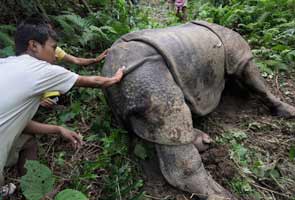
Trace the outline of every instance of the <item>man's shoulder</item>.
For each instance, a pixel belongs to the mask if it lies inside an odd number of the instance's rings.
[[[23,54],[25,55],[6,57],[8,58],[1,58],[0,63],[2,70],[7,70],[17,72],[21,72],[23,73],[25,71],[29,73],[35,74],[39,76],[41,72],[41,74],[53,73],[57,72],[59,73],[62,71],[66,71],[66,69],[60,66],[51,64],[47,62],[33,57],[27,54]]]
[[[46,61],[39,60],[27,54],[22,54],[24,55],[14,56],[10,56],[5,58],[1,58],[0,60],[0,64],[11,63],[9,64],[18,63],[35,62],[39,62],[41,63]]]

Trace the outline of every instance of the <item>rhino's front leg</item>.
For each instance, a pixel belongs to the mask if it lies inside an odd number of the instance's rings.
[[[239,80],[247,86],[250,90],[254,92],[265,105],[272,111],[274,115],[285,117],[295,117],[295,108],[292,106],[288,104],[281,101],[272,94],[267,87],[264,82],[256,65],[255,65],[254,61],[251,61],[247,63],[247,64],[237,75]]]
[[[174,186],[188,192],[194,193],[201,199],[210,199],[219,200],[232,199],[230,200],[236,199],[231,193],[226,190],[212,179],[212,178],[205,169],[202,163],[200,155],[198,151],[193,144],[181,145],[174,146],[168,145],[161,145],[157,144],[156,148],[159,159],[161,170],[164,176],[169,183]]]

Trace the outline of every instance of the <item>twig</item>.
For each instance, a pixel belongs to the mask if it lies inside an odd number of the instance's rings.
[[[273,193],[271,193],[273,199],[276,200],[276,199]]]
[[[164,200],[170,198],[170,195],[167,196],[163,198],[159,197],[154,197],[150,195],[146,195],[146,193],[144,196],[151,199],[162,200]]]
[[[260,186],[254,183],[249,182],[251,183],[250,184],[257,188],[270,192],[276,194],[280,196],[287,197],[285,198],[291,199],[291,197],[287,195],[283,194],[273,190]]]
[[[116,176],[116,180],[117,184],[118,192],[120,200],[122,200],[120,188],[118,177],[119,176]]]

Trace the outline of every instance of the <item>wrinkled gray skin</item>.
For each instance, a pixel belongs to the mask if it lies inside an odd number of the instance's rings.
[[[198,21],[171,28],[141,31],[127,34],[120,39],[111,47],[103,69],[103,75],[112,76],[119,67],[125,65],[127,69],[123,80],[118,84],[105,90],[105,92],[112,110],[119,121],[142,138],[155,143],[161,169],[164,176],[170,184],[185,191],[198,194],[201,199],[223,199],[219,197],[231,199],[237,199],[213,180],[204,167],[198,150],[193,143],[196,138],[202,131],[193,128],[191,112],[200,116],[208,114],[218,105],[225,82],[225,77],[231,77],[236,79],[253,91],[254,94],[278,116],[293,117],[295,112],[295,108],[280,101],[269,92],[261,78],[258,70],[252,60],[250,48],[240,35],[226,28],[214,24]]]

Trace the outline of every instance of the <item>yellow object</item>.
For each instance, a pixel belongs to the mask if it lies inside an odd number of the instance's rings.
[[[66,54],[66,52],[62,49],[59,47],[58,46],[55,50],[55,55],[58,61],[62,60]]]
[[[46,92],[42,95],[42,99],[51,98],[52,97],[56,97],[60,96],[60,92],[58,91],[49,91],[51,92]]]

